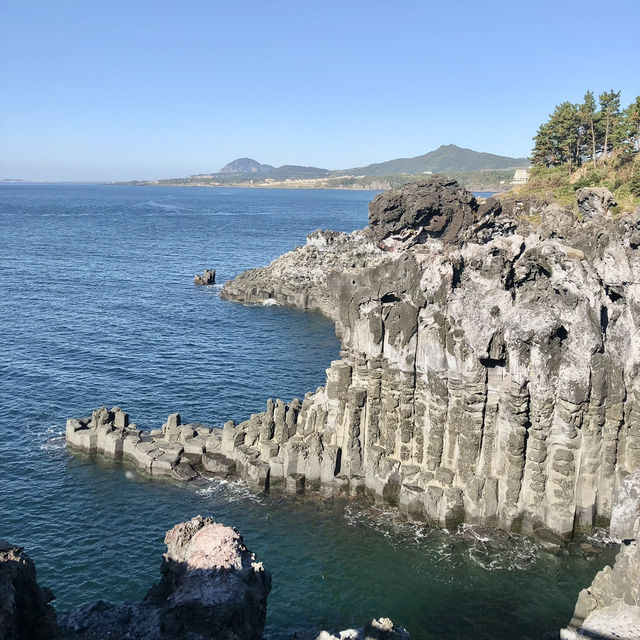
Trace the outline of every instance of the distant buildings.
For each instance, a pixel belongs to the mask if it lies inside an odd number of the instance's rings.
[[[529,178],[529,173],[528,169],[516,169],[513,179],[511,183],[513,185],[523,185],[527,183]]]

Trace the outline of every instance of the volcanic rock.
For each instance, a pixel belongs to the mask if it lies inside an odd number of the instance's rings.
[[[215,280],[216,272],[215,270],[205,270],[203,274],[196,274],[194,278],[194,285],[211,285],[215,284]]]
[[[397,505],[403,512],[447,528],[461,522],[480,523],[557,540],[610,523],[614,502],[626,478],[640,471],[640,342],[635,339],[640,325],[640,213],[580,220],[555,203],[527,209],[527,203],[490,199],[480,204],[453,181],[437,177],[378,196],[371,206],[371,227],[351,234],[315,231],[305,244],[264,267],[245,272],[223,286],[222,297],[252,304],[279,304],[322,312],[333,319],[342,342],[341,358],[331,363],[325,385],[290,403],[268,400],[266,410],[238,424],[230,421],[207,437],[184,437],[173,417],[161,433],[116,427],[114,410],[100,409],[90,418],[67,422],[67,443],[72,448],[128,459],[151,474],[172,474],[178,461],[207,466],[217,473],[220,461],[261,492],[280,486],[292,492],[321,490],[323,495],[364,494],[378,502]],[[168,450],[183,443],[184,451]]]
[[[48,604],[55,598],[51,591],[37,585],[35,565],[22,548],[0,540],[0,640],[50,640],[58,637],[55,609]]]
[[[616,205],[615,199],[612,193],[605,187],[584,187],[576,191],[576,197],[578,208],[582,216],[585,221],[595,217],[609,214],[612,207]]]
[[[615,638],[621,640],[638,640],[640,636],[640,546],[638,540],[640,533],[640,523],[633,530],[633,538],[623,542],[612,567],[607,566],[597,574],[590,586],[580,592],[572,620],[568,628],[561,631],[559,636],[564,640],[577,640],[581,638]]]
[[[99,602],[60,616],[60,626],[65,638],[91,640],[137,638],[152,640],[187,637],[191,640],[258,640],[262,638],[266,614],[267,598],[271,588],[271,576],[246,547],[238,531],[214,522],[211,518],[198,517],[177,525],[164,536],[167,547],[161,568],[162,578],[149,592],[142,603],[114,604]]]

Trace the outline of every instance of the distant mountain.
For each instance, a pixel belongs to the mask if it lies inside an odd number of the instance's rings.
[[[262,164],[250,158],[241,158],[233,161],[224,166],[219,172],[219,174],[239,174],[245,176],[260,174],[260,178],[271,178],[280,180],[289,178],[306,179],[325,177],[331,174],[330,170],[315,167],[311,167],[292,165],[285,165],[277,168],[270,165]]]
[[[250,158],[239,158],[229,163],[222,168],[218,173],[225,174],[233,173],[236,174],[247,174],[264,173],[274,169],[274,167],[270,165],[264,165]]]
[[[263,164],[251,158],[238,158],[227,164],[217,173],[195,174],[185,178],[173,178],[150,181],[135,181],[130,184],[198,185],[209,184],[255,184],[295,180],[334,179],[357,180],[356,176],[378,177],[383,175],[387,178],[382,184],[393,183],[388,179],[395,176],[402,180],[402,175],[414,176],[421,173],[469,174],[473,172],[485,172],[509,170],[529,166],[529,160],[525,158],[515,158],[479,152],[449,144],[423,155],[411,158],[401,158],[354,168],[339,170],[331,170],[315,167],[292,165],[284,165],[279,167]],[[484,176],[480,181],[487,184],[490,179]],[[511,180],[500,175],[500,180]]]
[[[526,158],[515,158],[479,152],[449,144],[423,155],[411,158],[401,158],[379,163],[372,164],[362,167],[357,167],[334,173],[375,176],[403,174],[417,174],[426,172],[439,173],[461,172],[515,168],[528,166],[530,161]]]

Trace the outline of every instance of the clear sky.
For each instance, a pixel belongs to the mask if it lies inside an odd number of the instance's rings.
[[[302,164],[335,169],[418,155],[448,143],[503,155],[528,156],[536,129],[560,101],[580,101],[585,91],[621,90],[625,107],[640,93],[639,0],[433,1],[326,0],[321,2],[182,0],[0,0],[0,178],[100,180],[170,177],[215,171],[232,159],[247,156],[271,165]]]

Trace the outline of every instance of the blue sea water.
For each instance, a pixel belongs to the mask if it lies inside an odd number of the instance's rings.
[[[365,226],[371,192],[137,187],[97,185],[0,185],[0,536],[25,547],[37,564],[39,581],[54,590],[58,610],[103,598],[114,601],[141,598],[157,577],[166,529],[199,513],[240,528],[248,545],[273,574],[266,635],[273,640],[283,640],[295,632],[316,628],[346,628],[383,614],[406,626],[415,640],[533,638],[568,623],[578,592],[614,554],[613,549],[584,554],[576,544],[566,554],[550,555],[525,538],[469,528],[447,533],[409,522],[361,503],[258,496],[238,484],[219,482],[184,485],[151,480],[121,465],[113,466],[65,451],[63,435],[65,418],[86,415],[95,407],[121,405],[141,427],[158,427],[170,412],[179,411],[184,419],[215,426],[263,409],[268,397],[294,398],[324,383],[324,370],[340,351],[331,323],[321,316],[275,307],[248,307],[220,300],[218,287],[194,287],[193,274],[214,267],[220,283],[245,269],[265,264],[301,243],[317,227],[348,231]]]

